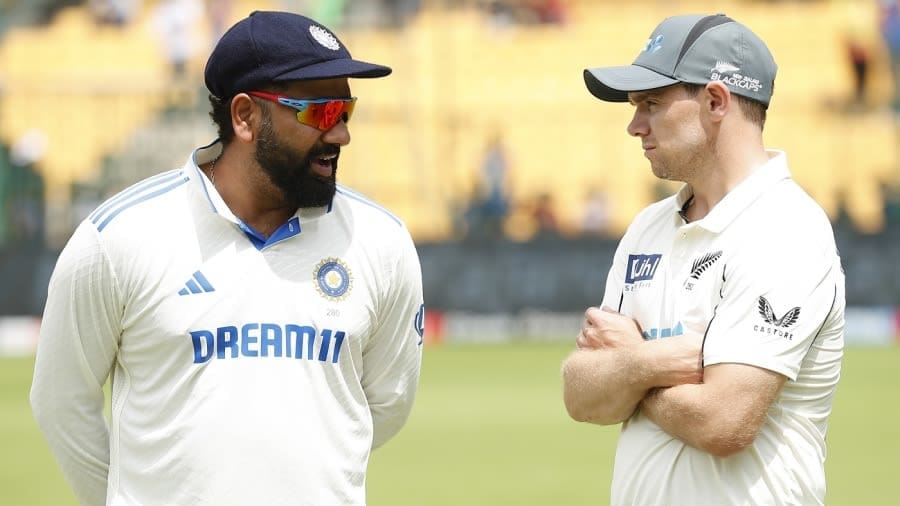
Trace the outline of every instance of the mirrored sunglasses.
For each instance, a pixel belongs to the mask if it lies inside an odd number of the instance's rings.
[[[278,94],[261,91],[251,91],[247,93],[255,97],[274,102],[295,109],[297,118],[300,123],[325,131],[329,130],[342,120],[347,123],[352,115],[357,98],[353,97],[347,98],[323,98],[297,99]]]

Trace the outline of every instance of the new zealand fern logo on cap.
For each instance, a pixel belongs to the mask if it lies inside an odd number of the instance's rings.
[[[309,32],[315,40],[323,46],[329,49],[335,50],[335,51],[340,49],[340,44],[334,36],[322,27],[314,25],[309,26]]]
[[[315,268],[313,273],[316,284],[317,291],[324,297],[331,300],[341,300],[346,297],[352,287],[352,276],[349,268],[341,259],[330,257],[322,260]]]
[[[717,61],[715,66],[712,68],[712,72],[718,73],[720,74],[736,72],[740,70],[740,68],[730,63],[722,61]]]

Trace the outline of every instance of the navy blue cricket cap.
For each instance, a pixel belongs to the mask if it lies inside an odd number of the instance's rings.
[[[205,68],[205,83],[211,94],[221,99],[227,99],[241,92],[250,91],[270,83],[303,80],[314,80],[346,77],[361,78],[377,78],[389,75],[393,70],[388,67],[353,59],[344,45],[330,30],[311,19],[301,15],[287,12],[254,11],[247,17],[238,22],[223,35],[210,55]]]
[[[705,84],[712,81],[721,81],[735,94],[769,105],[772,95],[777,66],[766,44],[747,27],[722,14],[712,15],[683,15],[666,18],[655,29],[631,65],[585,69],[583,75],[588,90],[599,99],[612,102],[628,102],[628,92],[644,91],[670,86],[678,83]]]

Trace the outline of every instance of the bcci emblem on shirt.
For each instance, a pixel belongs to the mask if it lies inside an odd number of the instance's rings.
[[[352,278],[350,269],[343,261],[337,258],[330,257],[322,260],[315,268],[313,274],[317,290],[321,295],[327,299],[336,301],[344,299],[347,295],[352,286]]]

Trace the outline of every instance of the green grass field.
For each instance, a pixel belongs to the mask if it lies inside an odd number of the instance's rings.
[[[568,418],[562,404],[559,365],[570,346],[544,343],[494,346],[448,346],[426,350],[418,400],[408,425],[395,439],[373,454],[369,477],[369,506],[498,506],[593,506],[607,504],[617,427],[598,427],[575,423]],[[828,437],[828,504],[854,506],[900,505],[900,347],[889,349],[847,349],[842,382],[837,396]],[[75,503],[32,420],[27,400],[33,358],[0,359],[0,504],[14,506],[63,506]]]

